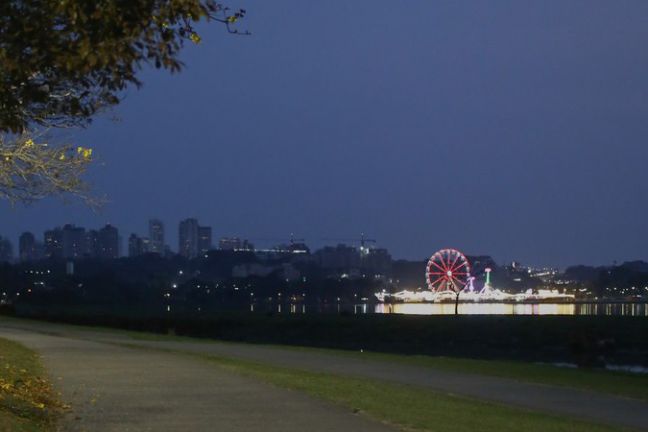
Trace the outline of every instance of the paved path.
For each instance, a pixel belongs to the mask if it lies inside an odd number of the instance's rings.
[[[508,379],[450,372],[421,367],[342,356],[313,351],[301,351],[269,346],[195,341],[159,341],[137,340],[123,334],[70,328],[65,326],[27,322],[15,322],[5,325],[34,331],[48,331],[62,336],[85,339],[123,346],[125,344],[148,348],[152,350],[171,350],[258,361],[268,364],[343,375],[364,377],[420,386],[448,393],[468,396],[549,413],[564,415],[591,421],[648,430],[648,402],[585,391],[535,384],[524,383]],[[0,329],[6,324],[0,322]]]
[[[386,432],[395,430],[334,405],[318,401],[297,392],[281,389],[227,372],[200,358],[173,353],[129,348],[72,337],[54,336],[30,331],[6,328],[0,323],[0,336],[17,341],[39,352],[57,387],[63,394],[63,399],[73,405],[73,411],[66,415],[58,430],[69,432],[128,432],[231,431],[308,432],[339,431]]]

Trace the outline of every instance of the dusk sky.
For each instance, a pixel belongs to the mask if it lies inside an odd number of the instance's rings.
[[[120,229],[123,251],[130,232],[147,235],[147,220],[154,216],[165,221],[168,241],[175,251],[179,220],[192,216],[213,227],[214,238],[236,235],[266,247],[293,233],[312,247],[335,243],[324,238],[358,238],[363,231],[398,258],[423,259],[442,247],[455,247],[469,254],[490,254],[499,262],[515,259],[531,265],[607,264],[648,257],[648,1],[519,1],[420,1],[323,2],[275,0],[229,3],[249,11],[241,27],[254,33],[249,37],[230,36],[216,23],[199,28],[203,42],[184,51],[185,70],[177,76],[149,69],[142,71],[143,89],[131,89],[113,113],[120,121],[104,116],[84,132],[65,131],[76,143],[94,148],[98,161],[90,175],[96,195],[107,195],[110,201],[98,214],[81,204],[50,199],[25,207],[1,203],[0,234],[9,236],[16,247],[20,231],[41,232],[66,223],[96,228],[109,221]]]

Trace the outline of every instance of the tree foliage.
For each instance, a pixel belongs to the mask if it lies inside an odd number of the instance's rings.
[[[231,33],[239,33],[231,27],[246,14],[244,10],[233,12],[213,0],[2,0],[0,4],[0,131],[19,133],[34,125],[62,127],[86,125],[98,110],[118,103],[121,92],[130,85],[140,86],[137,72],[146,64],[176,72],[182,68],[178,55],[187,39],[199,43],[200,38],[193,29],[193,25],[200,20],[216,20],[225,24]]]
[[[85,127],[97,112],[119,103],[120,96],[127,87],[142,85],[137,76],[143,66],[148,65],[174,72],[183,68],[178,56],[186,41],[200,43],[200,37],[192,27],[201,20],[217,21],[223,24],[229,33],[244,34],[235,28],[237,21],[245,16],[245,10],[232,11],[214,0],[0,0],[0,199],[27,202],[47,196],[69,193],[86,197],[84,184],[81,177],[91,159],[91,150],[72,146],[57,147],[35,142],[40,138],[30,131],[61,127]]]

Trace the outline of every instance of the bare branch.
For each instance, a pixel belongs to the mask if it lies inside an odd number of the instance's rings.
[[[45,141],[43,133],[24,133],[20,135],[0,134],[0,199],[6,199],[14,203],[29,203],[50,196],[76,196],[94,207],[100,205],[99,201],[88,194],[89,186],[82,178],[92,160],[92,149],[68,144],[64,145],[50,145]]]

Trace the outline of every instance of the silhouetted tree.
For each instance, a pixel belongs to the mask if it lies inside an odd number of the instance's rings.
[[[232,14],[227,8],[212,0],[5,0],[0,3],[0,132],[22,132],[31,125],[60,126],[85,126],[99,109],[118,104],[121,91],[130,85],[139,86],[138,71],[146,64],[176,72],[182,68],[178,55],[186,40],[200,43],[200,37],[193,29],[193,24],[203,19],[224,22],[230,32],[237,32],[230,27],[246,13],[242,9]]]
[[[142,84],[137,76],[143,66],[148,65],[176,72],[183,68],[178,56],[186,41],[201,42],[192,25],[203,20],[223,23],[229,33],[244,34],[233,27],[245,14],[244,10],[233,11],[212,0],[4,0],[0,4],[0,134],[0,153],[6,163],[0,167],[3,172],[0,197],[29,202],[44,195],[80,191],[79,162],[86,162],[90,159],[60,158],[67,148],[56,149],[23,145],[34,141],[28,136],[14,136],[39,128],[86,126],[97,112],[118,104],[123,91],[130,85],[138,87]],[[15,155],[15,149],[21,150],[22,159]]]

